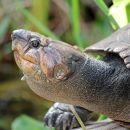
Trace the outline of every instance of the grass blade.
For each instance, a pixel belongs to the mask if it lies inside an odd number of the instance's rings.
[[[51,32],[53,31],[49,30],[50,29],[38,20],[36,20],[38,19],[34,17],[29,11],[25,9],[21,9],[21,11],[26,18],[33,24],[36,25],[34,26],[38,28],[37,29],[42,33],[50,37],[56,39],[60,39],[55,35],[53,35],[55,34]]]
[[[105,3],[104,0],[94,0],[97,5],[102,11],[109,19],[111,24],[113,25],[111,26],[115,29],[118,29],[119,27],[119,26],[115,20],[112,15],[109,14],[109,9]]]
[[[106,16],[108,16],[109,13],[109,9],[106,5],[103,0],[95,0],[95,2],[97,5]]]
[[[71,10],[72,16],[71,14],[72,19],[71,22],[73,35],[78,46],[82,48],[83,48],[83,42],[81,38],[80,23],[80,13],[79,4],[79,0],[71,0],[72,4],[71,2],[72,6]]]
[[[78,122],[82,128],[82,130],[87,130],[87,129],[79,116],[75,110],[75,108],[71,105],[70,104],[70,108],[73,113],[78,121]]]

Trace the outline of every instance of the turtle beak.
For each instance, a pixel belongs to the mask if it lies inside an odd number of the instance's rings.
[[[27,31],[23,29],[19,29],[14,31],[13,31],[11,35],[12,41],[12,50],[16,50],[15,49],[18,43],[22,43],[21,44],[23,43],[27,43],[29,34],[30,34],[29,31]],[[20,41],[22,42],[19,42]]]
[[[19,30],[14,30],[11,35],[12,41],[16,40],[14,39],[21,40],[26,40],[27,42],[28,38],[28,34],[29,32],[23,29],[17,29]]]

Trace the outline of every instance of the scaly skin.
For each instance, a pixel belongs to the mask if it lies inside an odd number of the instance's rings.
[[[27,82],[29,86],[34,92],[40,96],[52,101],[65,103],[83,107],[84,108],[92,111],[101,113],[106,115],[115,120],[126,123],[130,122],[130,94],[129,96],[130,90],[130,70],[127,69],[122,59],[118,55],[114,54],[109,54],[105,57],[103,61],[99,61],[92,58],[81,52],[70,45],[65,43],[53,40],[37,33],[24,30],[15,30],[12,35],[12,46],[14,53],[15,59],[17,64],[23,73],[24,77]]]

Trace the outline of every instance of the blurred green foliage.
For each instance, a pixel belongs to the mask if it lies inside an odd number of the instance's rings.
[[[32,118],[25,115],[21,115],[21,116],[16,118],[12,124],[12,126],[11,130],[44,130],[42,129],[47,130],[51,130],[49,128],[45,127],[43,123],[36,120]]]
[[[70,12],[71,10],[71,15],[70,20],[71,18],[70,22],[71,20],[72,31],[73,37],[74,35],[75,42],[79,47],[83,48],[84,46],[84,42],[82,37],[81,36],[80,20],[80,9],[79,0],[71,0],[71,5]]]
[[[120,0],[113,0],[113,7],[112,5],[109,12],[110,16],[111,14],[117,23],[118,23],[119,27],[122,27],[130,22],[130,14],[129,16],[130,12],[130,0],[122,0],[124,1]]]
[[[0,23],[0,39],[3,38],[3,37],[6,33],[8,30],[10,22],[10,17],[6,16],[5,16]]]
[[[118,23],[119,22],[116,22],[112,14],[111,16],[110,13],[109,9],[105,3],[104,0],[95,0],[95,1],[98,6],[108,18],[108,19],[112,25],[114,29],[118,29],[119,28]]]
[[[54,39],[62,40],[67,42],[73,45],[77,45],[78,47],[83,48],[111,34],[112,33],[112,29],[109,23],[112,25],[113,29],[117,29],[125,25],[130,22],[130,0],[112,0],[111,2],[107,2],[110,0],[95,0],[95,4],[93,1],[77,0],[36,0],[1,0],[0,3],[0,82],[6,82],[10,80],[18,79],[19,75],[21,75],[19,71],[14,63],[13,56],[11,52],[11,48],[9,43],[12,41],[10,37],[11,33],[14,29],[22,28],[30,30],[39,32]],[[12,126],[12,130],[27,130],[25,129],[31,130],[35,129],[36,130],[47,130],[47,128],[43,126],[42,122],[37,121],[27,116],[23,115],[18,117],[13,121]],[[102,120],[108,118],[102,114],[98,120]],[[11,91],[16,90],[11,85]],[[24,92],[24,97],[29,97]],[[2,92],[1,88],[3,89],[0,85],[0,92]],[[10,86],[9,82],[6,86]],[[3,121],[3,123],[5,118],[4,116]],[[18,84],[15,86],[19,86]],[[8,97],[4,96],[2,97]],[[0,124],[1,129],[1,123]]]
[[[33,24],[34,24],[37,29],[37,30],[46,35],[50,37],[56,39],[60,39],[56,36],[54,36],[56,35],[52,32],[50,30],[46,25],[41,22],[27,10],[26,9],[22,9],[21,11],[26,18]]]

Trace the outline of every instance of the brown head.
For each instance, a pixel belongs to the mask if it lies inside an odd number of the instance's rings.
[[[12,34],[12,48],[14,52],[14,54],[15,60],[19,68],[20,68],[24,75],[25,79],[29,85],[31,89],[39,95],[46,98],[50,100],[54,100],[55,102],[54,96],[58,96],[57,94],[63,91],[59,89],[59,91],[56,87],[59,83],[62,89],[62,82],[64,85],[64,81],[70,80],[68,81],[71,82],[71,81],[77,72],[77,68],[79,68],[84,64],[85,60],[84,54],[70,45],[67,44],[59,41],[55,41],[49,38],[37,33],[21,29],[18,30],[15,30]],[[63,88],[66,89],[68,88]]]

